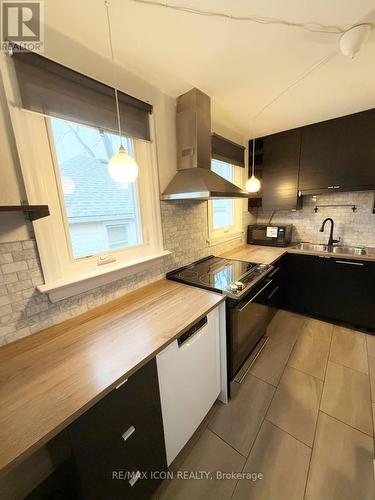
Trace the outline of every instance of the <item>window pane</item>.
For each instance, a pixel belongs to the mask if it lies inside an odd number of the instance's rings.
[[[107,226],[107,230],[108,240],[110,248],[118,248],[127,245],[128,239],[128,225],[115,225],[113,226]]]
[[[217,200],[213,200],[212,204],[213,210],[213,229],[217,229],[224,228],[230,226],[234,224],[234,205],[232,199],[219,199]],[[232,165],[218,160],[212,160],[211,168],[214,172],[223,177],[233,183],[233,176],[234,174]]]
[[[123,184],[115,182],[108,173],[108,162],[112,155],[117,152],[119,145],[119,136],[73,123],[55,119],[51,119],[53,138],[56,154],[60,179],[74,257],[86,256],[107,251],[114,248],[123,248],[141,243],[141,232],[137,188],[136,183]],[[124,145],[129,153],[133,155],[133,142],[129,139],[124,139]]]

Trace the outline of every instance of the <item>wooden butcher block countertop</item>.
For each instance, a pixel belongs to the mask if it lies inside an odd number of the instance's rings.
[[[224,296],[166,280],[160,280],[72,319],[0,348],[0,472],[21,461],[59,432],[159,352],[195,322],[224,300]]]

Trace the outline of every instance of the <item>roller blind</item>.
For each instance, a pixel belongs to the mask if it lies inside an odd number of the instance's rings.
[[[212,136],[212,147],[211,145],[212,158],[226,162],[237,166],[244,167],[245,165],[244,157],[245,147],[237,144],[229,140],[214,133]]]
[[[14,65],[19,87],[22,107],[28,110],[46,115],[84,124],[117,133],[117,123],[114,92],[113,88],[37,54],[24,50],[13,52]],[[124,135],[145,140],[150,140],[149,116],[152,112],[151,105],[122,92],[118,92],[122,130]]]

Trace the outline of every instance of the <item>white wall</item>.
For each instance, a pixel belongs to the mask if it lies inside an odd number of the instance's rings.
[[[0,205],[19,205],[20,201],[25,199],[25,194],[22,181],[20,182],[18,158],[15,144],[5,95],[0,71]],[[0,216],[0,242],[19,240],[28,238],[28,232],[23,214],[2,213]]]

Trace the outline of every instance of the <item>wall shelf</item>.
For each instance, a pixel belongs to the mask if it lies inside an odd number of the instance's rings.
[[[23,205],[0,205],[0,213],[5,212],[22,212],[32,221],[51,215],[50,214],[48,205],[29,205],[27,204]]]

